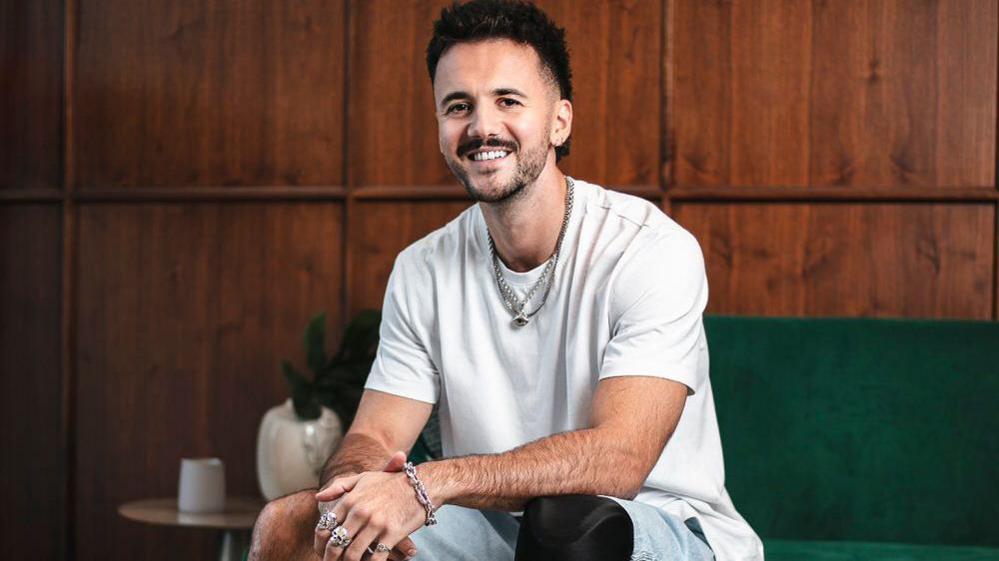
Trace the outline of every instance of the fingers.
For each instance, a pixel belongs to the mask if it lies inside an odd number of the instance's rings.
[[[328,486],[321,490],[316,495],[317,501],[330,501],[338,498],[353,488],[363,473],[342,478],[334,479]]]
[[[371,540],[368,546],[360,549],[361,561],[406,561],[413,558],[416,554],[416,549],[408,538],[391,548],[391,540],[372,538],[367,538],[363,535],[351,541],[351,548],[356,543],[364,543],[367,539]],[[323,559],[338,559],[342,561],[350,559],[344,548],[330,545],[331,532],[324,530],[316,533],[316,538],[314,549],[318,558]],[[377,549],[378,542],[391,549]],[[327,558],[327,547],[331,550]],[[339,559],[335,555],[340,555]]]
[[[393,548],[388,554],[388,561],[405,561],[410,558],[405,555],[397,548]]]
[[[348,495],[336,503],[332,512],[338,525],[334,532],[346,532],[347,537],[353,539],[358,531],[365,526],[370,515],[365,506],[357,504],[353,497]],[[339,561],[347,558],[343,555],[347,547],[334,545],[338,541],[335,537],[324,544],[324,549],[320,554],[324,561]]]
[[[397,472],[402,471],[404,465],[407,459],[405,452],[401,451],[396,451],[391,457],[383,470],[387,472]]]
[[[343,514],[335,512],[337,506],[340,501],[338,498],[331,502],[320,502],[318,506],[319,508],[320,516],[315,528],[314,535],[314,551],[318,557],[323,558],[326,546],[331,534],[331,529],[343,519]],[[323,518],[325,513],[332,513],[333,519]],[[326,527],[319,527],[325,522]]]
[[[340,561],[342,558],[342,554],[345,549],[342,545],[337,545],[337,539],[330,539],[326,544],[322,555],[321,556],[323,561]],[[351,538],[349,530],[347,532],[347,536]]]
[[[319,523],[317,523],[314,533],[314,544],[313,549],[317,556],[321,558],[324,556],[326,545],[331,535],[331,530],[326,528],[321,528],[320,523],[324,521],[321,513]],[[333,508],[327,508],[327,512],[332,512]],[[331,505],[335,507],[336,503]]]
[[[417,551],[410,538],[404,538],[393,547],[391,545],[392,539],[382,538],[369,545],[363,558],[364,561],[381,561],[382,557],[373,557],[378,554],[383,553],[387,561],[406,561],[411,559],[416,556]],[[376,546],[380,543],[390,548],[388,551],[379,551]]]
[[[325,554],[325,550],[330,538],[331,534],[330,530],[316,530],[314,540],[314,551],[319,558],[323,558]]]
[[[370,546],[374,551],[374,544],[378,543],[378,538],[383,532],[382,528],[373,523],[369,522],[357,531],[357,536],[352,536],[353,540],[345,550],[341,558],[344,561],[361,561],[362,557],[367,553]],[[384,559],[384,555],[376,558]]]
[[[385,536],[382,540],[372,543],[370,547],[370,551],[374,551],[374,553],[370,555],[370,561],[388,561],[390,558],[390,552],[394,554],[398,550],[394,549],[390,549],[389,551],[379,550],[375,547],[379,543],[391,548],[392,544],[392,540]]]
[[[418,553],[415,545],[409,537],[404,537],[398,540],[378,539],[378,533],[384,533],[376,527],[372,530],[355,538],[351,532],[350,528],[356,525],[356,517],[345,528],[349,537],[354,538],[351,544],[359,543],[365,545],[360,550],[360,555],[359,559],[375,561],[404,561],[412,558]],[[330,539],[332,534],[331,530],[317,528],[314,534],[314,551],[318,558],[325,560],[340,560],[351,559],[345,553],[343,547],[332,545]],[[375,550],[377,543],[382,543],[392,549],[388,552]],[[375,516],[373,521],[369,521],[369,524],[378,524],[382,522]],[[337,520],[341,520],[343,516],[349,516],[343,512]],[[377,557],[373,555],[382,554]]]
[[[416,556],[417,550],[412,540],[408,537],[404,537],[394,546],[394,551],[400,553],[406,557],[411,557]]]
[[[361,561],[365,559],[387,561],[394,546],[404,538],[405,534],[399,535],[389,529],[391,517],[385,512],[371,509],[367,504],[356,504],[347,497],[338,504],[334,512],[338,514],[343,511],[344,520],[341,526],[351,541],[346,547],[338,547],[331,544],[326,547],[324,561]],[[413,547],[409,545],[402,555],[404,559]],[[380,543],[384,546],[380,551],[376,546]],[[332,542],[337,542],[335,534]]]

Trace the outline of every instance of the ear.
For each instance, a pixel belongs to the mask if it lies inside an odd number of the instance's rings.
[[[571,134],[573,114],[573,110],[571,102],[565,99],[560,99],[555,102],[555,110],[552,117],[552,123],[550,137],[550,142],[552,146],[559,146],[565,143]]]

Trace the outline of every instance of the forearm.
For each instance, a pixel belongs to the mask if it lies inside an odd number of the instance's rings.
[[[320,488],[324,487],[332,479],[339,476],[380,470],[384,466],[391,454],[378,440],[362,433],[347,433],[337,449],[326,462],[320,478]]]
[[[613,438],[598,429],[584,429],[555,435],[537,440],[501,454],[475,455],[425,463],[417,468],[435,505],[454,504],[471,508],[510,511],[521,511],[530,499],[541,496],[572,494],[605,495],[633,498],[647,474],[639,459],[620,439]]]

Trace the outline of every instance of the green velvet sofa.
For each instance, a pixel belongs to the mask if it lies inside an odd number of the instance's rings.
[[[999,561],[999,323],[960,321],[779,318],[706,316],[705,322],[711,358],[711,376],[726,464],[726,486],[736,506],[763,539],[767,561]],[[410,456],[416,461],[439,454],[439,439],[434,415]]]
[[[958,321],[709,317],[705,321],[711,360],[711,376],[726,463],[726,485],[736,506],[764,540],[767,561],[816,560],[952,561],[999,560],[999,323]]]

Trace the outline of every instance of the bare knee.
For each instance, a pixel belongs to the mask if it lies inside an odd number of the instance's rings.
[[[275,499],[268,503],[259,515],[254,526],[249,559],[253,561],[295,561],[309,559],[312,551],[314,528],[319,516],[315,494],[317,489],[307,489]]]

